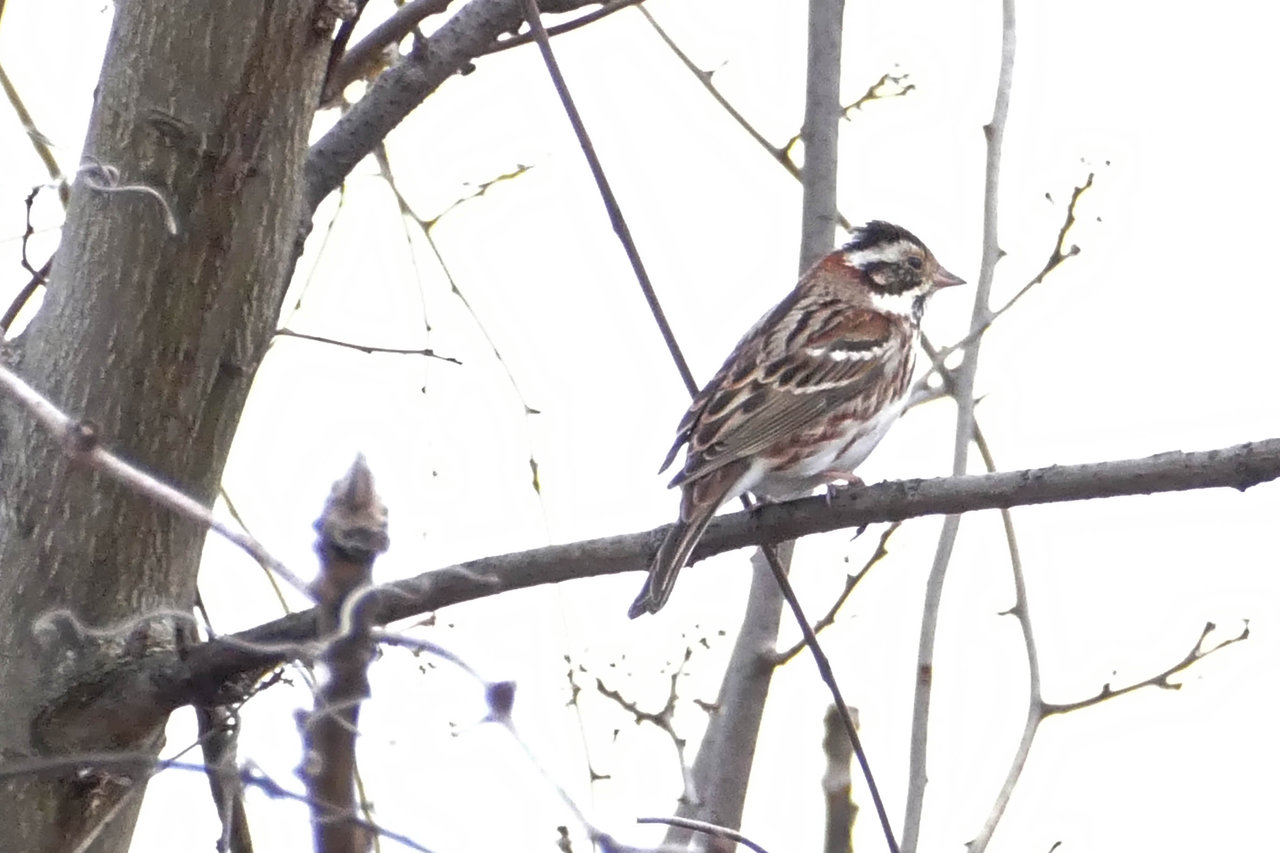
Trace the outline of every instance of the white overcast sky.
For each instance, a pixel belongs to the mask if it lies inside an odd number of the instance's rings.
[[[477,184],[524,164],[531,170],[451,212],[433,232],[454,276],[537,414],[527,418],[504,372],[419,234],[410,235],[372,161],[352,175],[342,207],[326,202],[286,309],[289,329],[383,346],[434,347],[463,366],[277,339],[259,373],[224,484],[254,533],[303,575],[313,570],[311,520],[356,451],[367,454],[391,515],[392,550],[376,566],[382,580],[490,554],[649,528],[671,520],[677,498],[655,474],[687,399],[619,248],[533,47],[479,59],[474,74],[450,81],[390,137],[391,164],[416,211],[429,219]],[[1211,448],[1280,434],[1274,358],[1280,303],[1276,258],[1275,12],[1259,3],[1021,2],[1017,61],[1002,175],[998,306],[1042,266],[1075,184],[1098,172],[1070,238],[1083,251],[997,323],[982,349],[979,420],[1003,469]],[[1149,675],[1181,658],[1208,620],[1232,635],[1250,618],[1252,638],[1193,667],[1181,692],[1153,690],[1046,723],[992,850],[1060,851],[1258,849],[1270,838],[1280,744],[1274,723],[1280,606],[1276,528],[1280,491],[1273,483],[1242,494],[1225,491],[1016,510],[1048,700],[1069,701]],[[744,329],[793,285],[799,232],[799,188],[713,103],[632,9],[555,41],[559,56],[675,331],[698,378],[708,378]],[[491,676],[518,680],[517,722],[538,758],[603,828],[633,841],[658,837],[631,820],[672,811],[680,783],[669,741],[592,693],[596,676],[652,709],[664,701],[669,663],[702,638],[680,688],[685,699],[713,699],[746,589],[746,551],[686,571],[670,605],[656,618],[625,620],[640,575],[528,591],[441,612],[427,633]],[[846,14],[844,91],[850,101],[887,70],[908,73],[910,96],[868,106],[843,129],[839,204],[851,219],[890,218],[920,234],[947,268],[976,281],[980,247],[984,142],[999,54],[999,2],[850,3]],[[483,725],[478,685],[392,650],[373,668],[374,695],[362,716],[364,778],[379,820],[436,851],[549,850],[568,815],[500,731]],[[998,515],[966,517],[947,584],[939,640],[923,850],[958,850],[980,828],[1019,736],[1026,677],[1010,581]],[[919,610],[939,520],[911,521],[824,638],[895,817],[901,815]],[[800,128],[805,27],[802,3],[650,0],[652,13],[768,138],[781,145]],[[0,31],[0,57],[66,171],[75,169],[112,11],[102,0],[9,1]],[[827,694],[804,657],[779,672],[765,721],[743,830],[775,853],[815,849],[821,837],[821,720]],[[202,776],[173,774],[152,784],[135,850],[210,849],[218,830]],[[937,402],[907,415],[861,469],[867,482],[948,472],[953,407]],[[213,540],[199,584],[219,631],[245,628],[281,613],[256,564]],[[24,195],[46,178],[8,107],[1,108],[0,304],[26,280],[18,263]],[[241,754],[293,789],[299,749],[291,711],[310,702],[299,677],[246,708]],[[874,547],[875,531],[853,543],[845,532],[806,540],[797,553],[796,587],[816,614]],[[250,817],[261,849],[310,850],[305,809],[251,794]],[[945,292],[931,305],[925,331],[944,344],[965,334],[972,290]],[[35,264],[57,243],[55,195],[38,200]],[[581,714],[566,706],[565,654],[587,667]],[[858,818],[858,849],[883,849],[869,807]],[[686,700],[675,724],[694,741],[706,717]],[[182,711],[169,731],[170,752],[189,743],[194,725]],[[540,463],[542,495],[530,489],[529,454]],[[379,21],[391,4],[373,0],[365,19]],[[611,779],[589,786],[586,761]]]

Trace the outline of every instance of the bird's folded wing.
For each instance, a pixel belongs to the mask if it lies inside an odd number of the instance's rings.
[[[683,469],[672,482],[673,486],[703,476],[735,460],[759,453],[816,421],[826,413],[875,388],[885,377],[889,352],[899,346],[895,324],[882,314],[871,311],[840,311],[837,305],[820,303],[804,311],[801,305],[785,319],[794,321],[763,330],[756,341],[743,341],[756,347],[750,370],[744,363],[727,363],[707,387],[710,392],[687,431],[688,455]]]

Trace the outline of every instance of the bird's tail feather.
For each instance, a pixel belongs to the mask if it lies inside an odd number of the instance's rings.
[[[715,513],[724,501],[743,492],[750,472],[750,464],[744,460],[718,469],[699,479],[685,484],[680,518],[669,530],[650,564],[650,572],[644,586],[627,613],[631,619],[645,613],[655,613],[663,607],[668,599],[680,570],[684,567]]]
[[[665,605],[671,593],[678,575],[714,515],[714,508],[702,517],[690,522],[678,521],[671,527],[659,548],[651,564],[649,575],[641,592],[628,611],[629,618],[635,618],[644,613],[655,613]]]

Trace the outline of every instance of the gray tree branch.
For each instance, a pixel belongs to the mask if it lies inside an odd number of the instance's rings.
[[[1038,504],[1211,488],[1245,489],[1280,478],[1280,442],[1278,438],[1202,452],[1172,452],[1144,458],[978,475],[885,482],[832,497],[813,497],[719,517],[713,522],[694,553],[696,560],[751,545],[771,544],[809,534],[929,515]],[[74,716],[76,731],[89,739],[109,740],[120,716],[103,712],[128,694],[135,725],[151,713],[159,721],[173,709],[192,702],[221,702],[247,678],[289,659],[314,656],[327,640],[319,630],[314,608],[193,647],[178,659],[157,652],[113,671],[88,673],[84,688],[62,697],[68,708],[51,707],[45,717],[55,721],[61,712]],[[481,558],[376,587],[368,593],[370,624],[383,624],[515,589],[644,569],[666,528]],[[127,693],[119,692],[119,683],[128,683]],[[619,600],[620,620],[625,608]]]
[[[362,158],[369,155],[401,121],[451,76],[466,70],[472,61],[487,52],[501,34],[516,30],[524,19],[520,0],[471,0],[430,36],[417,45],[403,61],[379,75],[366,92],[328,132],[310,148],[306,164],[304,204],[299,223],[307,231],[319,203],[336,189]],[[543,12],[563,12],[598,3],[590,0],[555,0],[541,4]]]
[[[839,126],[843,113],[840,97],[844,0],[809,0],[809,11],[805,111],[801,136],[804,147],[804,163],[802,173],[802,226],[799,269],[801,273],[832,249],[837,222],[837,191]]]
[[[929,713],[931,696],[933,656],[943,585],[961,520],[957,513],[945,519],[926,586],[917,657],[917,679],[914,694],[906,802],[902,843],[902,853],[916,853],[925,795]],[[992,119],[984,128],[987,144],[986,171],[983,207],[983,250],[970,327],[971,331],[985,327],[991,320],[989,301],[996,265],[1001,255],[998,240],[999,180],[1003,137],[1009,106],[1015,48],[1014,0],[1003,0],[1001,56]],[[953,473],[959,475],[968,471],[968,451],[976,429],[974,388],[982,337],[978,334],[964,346],[964,359],[956,371],[951,393],[957,404]]]

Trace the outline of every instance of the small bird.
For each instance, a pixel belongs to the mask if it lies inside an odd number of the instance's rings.
[[[667,602],[676,579],[719,506],[748,492],[773,500],[796,496],[841,480],[859,482],[852,472],[870,453],[902,411],[911,382],[923,309],[934,290],[965,283],[942,267],[922,242],[904,228],[882,221],[872,221],[854,230],[849,241],[814,264],[785,298],[748,331],[713,378],[697,395],[678,427],[676,440],[659,472],[669,468],[681,446],[687,444],[685,464],[669,485],[682,487],[681,512],[654,556],[646,584],[628,612],[630,617],[657,612]]]

